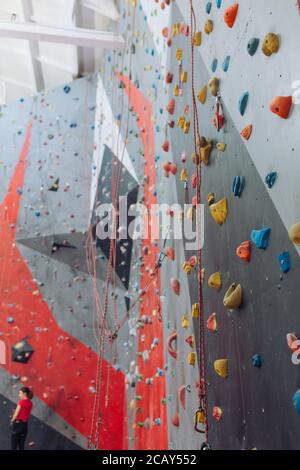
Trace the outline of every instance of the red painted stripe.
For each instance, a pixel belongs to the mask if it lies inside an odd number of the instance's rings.
[[[6,367],[7,372],[26,378],[26,384],[33,386],[34,394],[85,437],[90,433],[92,409],[94,396],[89,390],[95,377],[97,356],[89,347],[70,335],[59,327],[53,315],[33,279],[32,275],[15,242],[15,234],[21,196],[15,190],[23,187],[26,158],[29,152],[32,124],[29,124],[25,141],[19,160],[4,200],[0,207],[0,231],[1,235],[0,254],[0,303],[1,307],[0,324],[0,331],[5,333],[3,338],[9,347],[26,337],[35,351],[28,363],[24,365],[9,361]],[[127,442],[123,438],[123,430],[125,395],[124,375],[112,368],[110,364],[103,360],[103,376],[101,410],[102,423],[100,445],[104,449],[118,449],[127,448]],[[11,325],[7,324],[7,316],[13,316],[15,322]],[[108,402],[105,404],[105,396],[108,391]],[[109,387],[107,383],[109,371]]]
[[[149,254],[144,256],[144,265],[141,269],[140,286],[142,290],[151,280],[152,282],[144,297],[140,307],[140,316],[156,314],[153,318],[153,323],[139,330],[138,351],[148,350],[150,355],[149,362],[145,363],[142,358],[138,359],[139,372],[143,378],[142,382],[137,382],[136,393],[142,397],[141,402],[137,401],[136,405],[142,407],[142,412],[136,414],[135,449],[168,449],[168,430],[166,405],[161,404],[166,395],[166,385],[165,374],[162,378],[156,376],[157,368],[164,370],[164,350],[163,323],[159,320],[158,315],[161,309],[160,300],[160,274],[153,279],[150,275],[148,269],[154,270],[160,250],[151,243],[151,234],[142,241],[142,249],[148,246]],[[129,102],[137,116],[137,125],[144,150],[145,170],[144,174],[148,177],[148,184],[144,184],[144,192],[145,200],[149,206],[157,203],[157,199],[153,193],[156,187],[156,174],[154,158],[155,147],[154,128],[152,120],[153,112],[152,105],[134,85],[128,78],[123,75],[118,76],[125,86],[124,90],[128,96]],[[148,417],[150,421],[150,429],[140,428],[137,423],[144,422]],[[150,228],[154,230],[158,223],[154,214],[152,214]],[[153,377],[154,381],[153,385],[146,385],[144,380],[148,377]],[[158,338],[159,344],[151,351],[151,345],[154,338]],[[153,423],[156,418],[160,418],[161,422],[160,427]],[[145,342],[141,341],[141,335],[145,336]]]

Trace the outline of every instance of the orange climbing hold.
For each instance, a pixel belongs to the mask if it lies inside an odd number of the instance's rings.
[[[175,99],[171,99],[168,104],[167,106],[167,110],[169,114],[173,115],[175,110]]]
[[[251,256],[251,243],[249,240],[244,242],[237,248],[236,253],[236,255],[241,259],[247,262],[250,262]]]
[[[173,416],[172,421],[173,426],[178,427],[179,427],[180,424],[179,417],[178,413],[177,413]]]
[[[251,124],[247,126],[242,130],[242,131],[240,135],[246,140],[249,140],[251,136],[253,128],[252,124]]]
[[[185,408],[186,410],[186,385],[182,385],[179,389],[178,394],[178,400],[181,404],[184,410]]]
[[[211,331],[216,332],[217,330],[217,324],[216,313],[212,313],[209,317],[207,321],[207,328]]]
[[[220,420],[222,416],[222,409],[219,407],[215,406],[213,409],[213,416],[217,421],[221,421]]]
[[[224,14],[224,18],[225,22],[229,28],[232,28],[235,22],[237,16],[239,5],[238,3],[228,7],[225,11]]]
[[[293,99],[291,95],[286,97],[282,96],[276,96],[270,104],[270,110],[275,114],[284,119],[288,119],[291,108],[293,103]]]
[[[288,333],[287,336],[287,343],[289,348],[294,352],[298,351],[300,348],[300,343],[297,337],[294,332],[292,333]]]
[[[168,38],[169,34],[169,29],[170,28],[167,27],[163,28],[162,33],[163,37]]]

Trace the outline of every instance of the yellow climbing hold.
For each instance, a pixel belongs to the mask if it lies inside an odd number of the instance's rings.
[[[213,30],[214,24],[213,26],[213,22],[212,20],[208,20],[205,22],[204,29],[204,30],[206,34],[210,34]]]
[[[188,176],[187,171],[184,167],[184,169],[182,169],[180,176],[180,181],[184,182],[187,181],[188,181]]]
[[[199,303],[196,303],[192,305],[192,317],[196,319],[200,318],[199,317]]]
[[[200,147],[200,155],[201,159],[205,165],[208,165],[209,163],[209,158],[211,153],[212,147],[212,143],[210,140],[206,140],[205,137],[203,137],[201,138]]]
[[[178,48],[176,51],[176,59],[179,61],[183,60],[182,59],[182,49]]]
[[[289,232],[289,238],[292,240],[295,245],[300,246],[300,222],[299,222],[295,224],[290,228]]]
[[[200,101],[200,103],[204,105],[206,101],[207,97],[207,86],[205,86],[207,85],[203,86],[203,88],[199,91],[197,96],[199,101]]]
[[[228,212],[227,209],[227,200],[228,199],[224,198],[223,199],[209,206],[210,212],[213,218],[218,225],[222,225],[226,220]]]
[[[181,81],[182,83],[186,83],[187,81],[187,71],[182,71],[181,76]]]
[[[192,266],[187,262],[184,262],[183,266],[182,267],[183,271],[187,274],[190,274],[192,270]]]
[[[220,289],[222,285],[221,278],[221,274],[220,272],[216,272],[209,277],[208,281],[208,285],[212,288],[216,289]]]
[[[223,302],[224,305],[227,309],[232,310],[238,309],[241,305],[242,301],[242,288],[240,284],[233,283],[229,288],[226,293],[224,297]]]
[[[183,129],[185,124],[186,120],[185,116],[182,116],[178,118],[178,124],[179,128]]]
[[[179,35],[180,29],[180,24],[178,23],[176,23],[172,25],[172,36],[175,37],[178,33]]]
[[[185,134],[188,134],[190,129],[190,121],[186,121],[184,124],[183,130]]]
[[[193,42],[194,46],[200,46],[202,41],[202,36],[201,32],[196,32],[193,38]]]
[[[196,353],[194,352],[190,352],[188,355],[188,364],[192,366],[194,366],[196,361]]]
[[[189,318],[187,314],[186,314],[182,316],[182,328],[187,329],[189,326]]]
[[[178,85],[177,84],[174,88],[173,93],[175,97],[178,97],[179,96],[179,92],[180,90]]]
[[[210,205],[214,204],[215,200],[215,194],[213,193],[209,193],[207,196],[208,205],[210,206]]]
[[[216,146],[218,151],[224,152],[226,149],[226,144],[224,143],[217,143],[217,144]]]
[[[217,374],[221,377],[223,378],[227,378],[228,374],[228,359],[219,359],[214,362],[214,369]]]

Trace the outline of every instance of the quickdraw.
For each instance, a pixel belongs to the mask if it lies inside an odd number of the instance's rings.
[[[216,111],[213,122],[215,127],[216,128],[218,132],[223,128],[225,120],[224,117],[223,110],[221,102],[221,96],[218,94],[216,98]]]

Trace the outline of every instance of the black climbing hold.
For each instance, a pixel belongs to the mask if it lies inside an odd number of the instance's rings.
[[[34,351],[30,344],[29,343],[26,339],[24,339],[12,346],[12,361],[20,363],[25,364],[28,362],[32,355]]]

